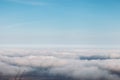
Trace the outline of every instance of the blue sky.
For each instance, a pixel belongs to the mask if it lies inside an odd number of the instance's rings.
[[[0,0],[0,45],[51,45],[86,45],[105,46],[119,46],[120,44],[120,1],[118,0]]]

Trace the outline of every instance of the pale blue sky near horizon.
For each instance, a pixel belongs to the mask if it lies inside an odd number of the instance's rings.
[[[120,44],[120,1],[118,0],[0,0],[0,45],[78,45],[86,45],[105,46],[119,46]]]

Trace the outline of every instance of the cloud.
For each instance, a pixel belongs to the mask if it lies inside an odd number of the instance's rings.
[[[43,5],[47,5],[47,3],[45,2],[40,1],[42,0],[6,0],[8,1],[17,3],[29,5],[37,6],[41,5],[39,6]]]
[[[24,71],[26,72],[22,75],[25,76],[31,76],[36,77],[40,79],[43,78],[46,80],[69,80],[120,80],[120,63],[119,65],[120,59],[120,53],[119,55],[120,50],[114,49],[72,49],[74,48],[68,49],[63,48],[61,49],[53,48],[51,49],[47,48],[41,49],[43,48],[38,49],[28,48],[30,49],[24,48],[1,48],[0,51],[0,73],[4,74],[5,75],[13,75],[13,76],[17,75],[20,70],[21,75]]]

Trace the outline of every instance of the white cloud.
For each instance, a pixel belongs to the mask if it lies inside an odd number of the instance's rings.
[[[120,63],[119,65],[120,59],[120,50],[114,49],[64,49],[52,49],[47,48],[41,49],[32,49],[16,48],[9,49],[5,48],[1,48],[0,51],[0,72],[6,74],[11,74],[15,75],[19,69],[19,67],[21,71],[26,71],[26,74],[35,71],[41,74],[43,73],[45,67],[46,68],[48,69],[44,71],[48,74],[55,75],[59,75],[65,77],[70,77],[74,79],[90,80],[120,80]],[[82,56],[83,57],[84,55],[84,59],[79,58]],[[96,58],[92,57],[94,56],[98,56]],[[101,57],[104,57],[102,60]],[[93,59],[88,59],[88,58],[92,58]],[[37,69],[40,68],[40,70]],[[42,73],[41,71],[42,69]]]

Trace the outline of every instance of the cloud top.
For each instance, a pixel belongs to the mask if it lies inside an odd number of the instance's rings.
[[[22,74],[24,71],[24,76],[30,76],[39,77],[43,77],[47,78],[44,80],[50,80],[48,79],[54,78],[58,80],[60,79],[65,80],[120,80],[120,63],[119,65],[120,59],[120,50],[114,49],[74,49],[75,48],[67,49],[58,49],[54,48],[50,49],[45,48],[43,49],[30,49],[18,48],[6,49],[1,48],[0,51],[0,73],[4,74],[5,75],[11,75],[15,76],[19,72]]]

